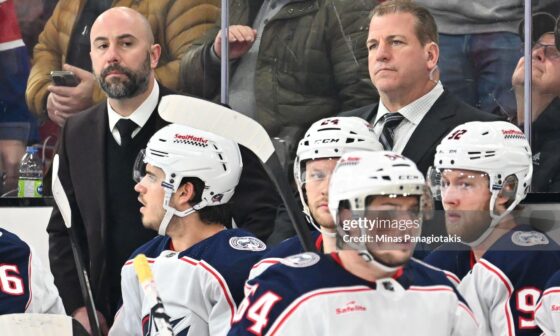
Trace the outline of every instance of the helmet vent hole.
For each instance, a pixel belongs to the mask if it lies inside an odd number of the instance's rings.
[[[346,143],[354,143],[355,141],[355,139],[353,138],[347,138]]]
[[[487,135],[490,133],[487,131],[483,133],[481,134],[483,135]]]
[[[449,162],[453,165],[455,162],[456,161],[452,160]]]
[[[496,154],[496,152],[494,151],[488,151],[485,153],[485,157],[494,157]]]
[[[334,152],[337,153],[340,151],[336,148],[335,150],[334,148]]]
[[[225,172],[226,170],[227,172],[227,168],[225,164],[222,164],[222,166]]]
[[[386,175],[382,176],[382,179],[387,181],[391,181],[391,180],[390,176]]]

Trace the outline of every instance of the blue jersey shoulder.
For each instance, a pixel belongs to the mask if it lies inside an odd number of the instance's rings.
[[[411,259],[404,268],[403,275],[398,280],[406,289],[408,284],[416,286],[422,286],[426,287],[431,286],[446,286],[452,289],[459,300],[468,306],[466,301],[458,291],[455,286],[447,277],[443,271],[439,268],[422,261]]]
[[[545,289],[551,288],[554,287],[560,287],[560,269],[553,274],[547,282]]]
[[[201,241],[189,248],[179,253],[178,258],[185,257],[206,262],[221,274],[228,285],[234,299],[238,303],[243,299],[243,285],[247,278],[252,267],[267,252],[266,245],[252,234],[246,231],[239,229],[230,229],[221,231]],[[137,249],[133,254],[132,258],[141,253],[145,254],[148,258],[156,258],[164,251],[170,249],[171,238],[164,236],[157,236]]]
[[[284,258],[293,255],[299,254],[305,252],[302,246],[298,236],[294,236],[283,241],[276,246],[270,249],[263,257],[263,259],[272,258]],[[316,245],[318,240],[321,236],[321,232],[316,231],[309,232],[312,240]],[[322,249],[322,243],[321,246]]]
[[[471,270],[471,251],[469,247],[463,244],[457,243],[447,243],[442,245],[430,253],[423,261],[428,264],[437,267],[437,268],[451,272],[461,279]]]
[[[243,286],[253,265],[260,260],[267,250],[266,245],[252,234],[246,231],[239,229],[224,230],[196,244],[192,247],[180,253],[180,258],[184,256],[198,260],[203,260],[217,270],[227,283],[235,302],[239,304],[243,298]]]
[[[511,279],[533,279],[538,282],[544,284],[542,278],[547,279],[551,276],[553,271],[560,269],[560,248],[552,239],[545,234],[528,226],[518,226],[500,238],[482,257],[505,273]],[[537,285],[529,283],[525,284],[521,283],[518,285]],[[538,287],[542,289],[542,285]]]

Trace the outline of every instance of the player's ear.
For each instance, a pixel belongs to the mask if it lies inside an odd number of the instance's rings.
[[[194,184],[190,182],[186,182],[181,185],[178,189],[176,193],[178,196],[178,200],[177,198],[178,203],[177,206],[182,208],[185,205],[187,205],[191,203],[191,202],[195,197],[195,189]]]

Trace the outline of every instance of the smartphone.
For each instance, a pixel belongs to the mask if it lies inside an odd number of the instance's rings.
[[[73,72],[69,71],[51,71],[50,74],[53,83],[57,86],[61,86],[74,87],[78,85],[79,84],[79,80],[78,79]]]

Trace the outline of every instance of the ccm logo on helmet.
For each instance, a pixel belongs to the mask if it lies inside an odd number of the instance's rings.
[[[318,139],[320,140],[315,140],[314,144],[323,144],[336,143],[340,141],[340,139]]]
[[[175,134],[175,139],[179,140],[183,140],[188,141],[195,142],[203,144],[207,144],[208,142],[208,140],[201,137],[197,137],[192,135],[187,135]]]

